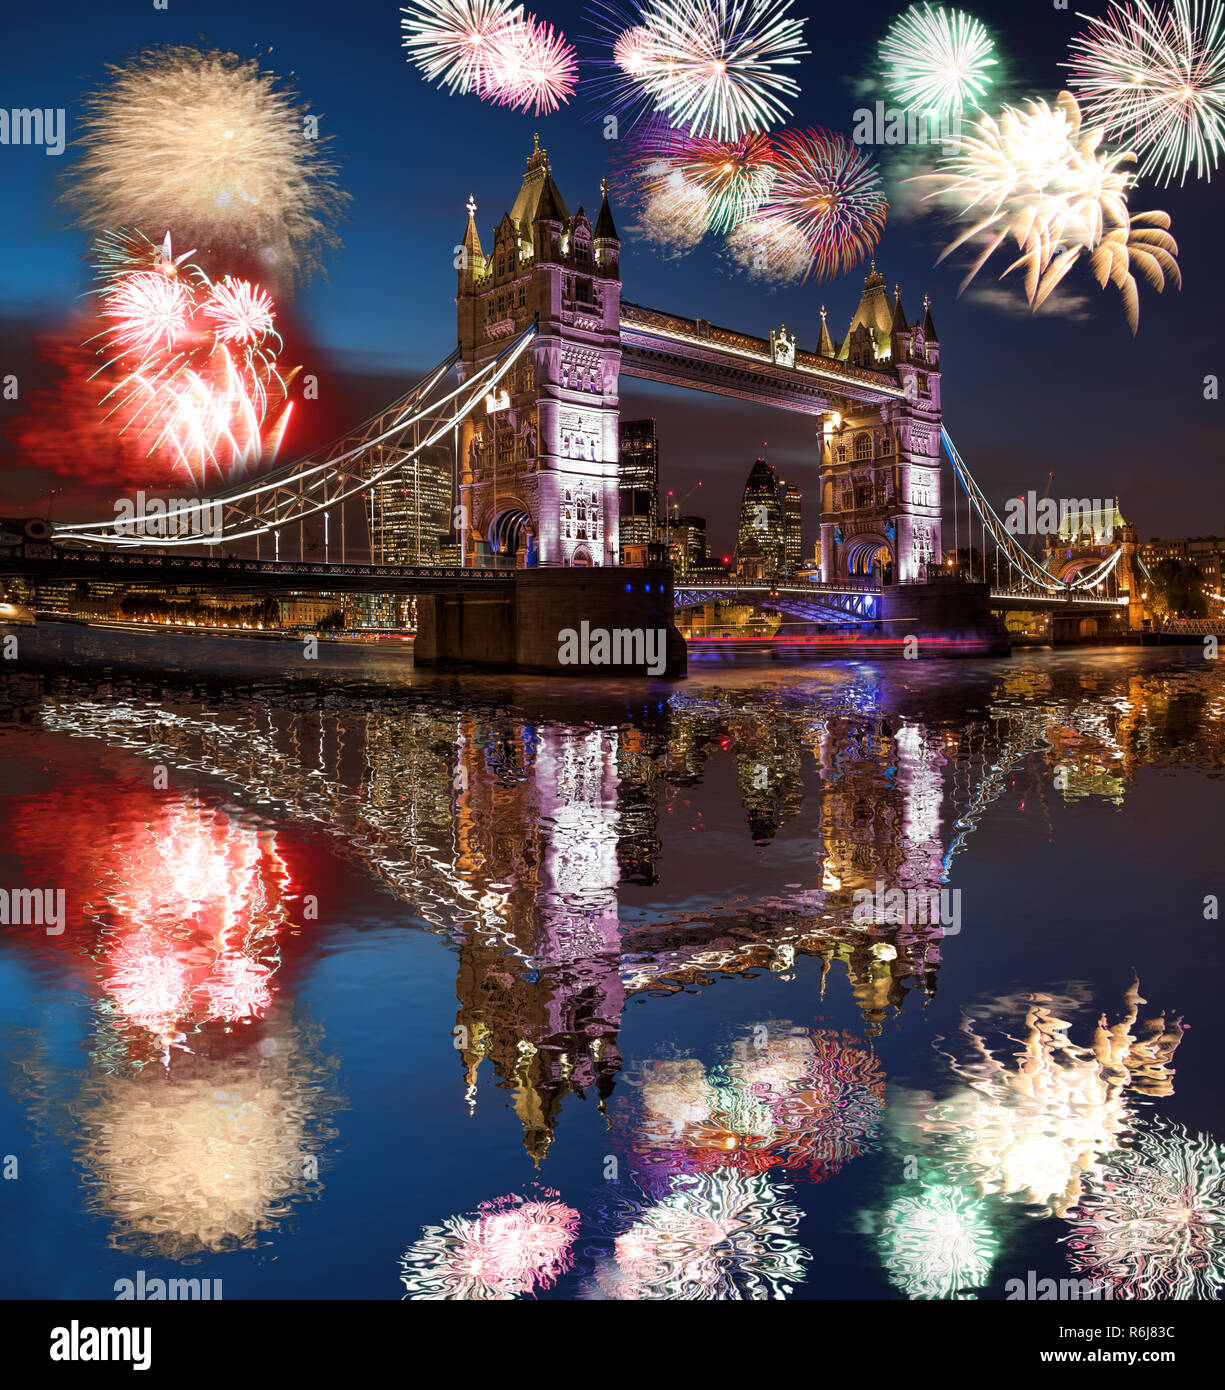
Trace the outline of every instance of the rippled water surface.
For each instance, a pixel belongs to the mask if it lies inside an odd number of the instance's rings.
[[[11,917],[18,887],[64,890],[63,931],[30,920],[0,926],[0,1014],[6,1067],[0,1099],[0,1157],[18,1176],[4,1183],[0,1286],[7,1295],[110,1299],[120,1278],[221,1278],[226,1298],[1005,1298],[1010,1280],[1088,1278],[1122,1297],[1219,1298],[1225,1278],[1222,954],[1210,899],[1223,889],[1225,680],[1196,650],[1024,653],[1006,662],[840,664],[724,669],[668,684],[423,677],[391,654],[307,681],[249,667],[222,641],[211,678],[6,672],[0,688],[0,859]],[[914,920],[934,889],[944,921]]]

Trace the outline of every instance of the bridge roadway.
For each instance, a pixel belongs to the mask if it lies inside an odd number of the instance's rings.
[[[407,565],[309,560],[275,560],[128,549],[79,549],[26,542],[23,546],[0,547],[0,575],[18,575],[34,580],[91,580],[156,583],[171,587],[204,587],[224,589],[264,589],[276,591],[378,592],[390,589],[417,594],[494,592],[511,588],[519,571],[509,567]],[[879,618],[880,585],[858,578],[828,583],[713,582],[678,578],[674,580],[674,606],[678,610],[716,602],[745,602],[823,620],[833,617],[852,622]],[[990,599],[992,608],[1046,607],[1108,613],[1127,606],[1127,598],[1092,598],[1077,592],[1033,593],[992,589]]]
[[[169,587],[189,586],[294,591],[307,589],[331,592],[380,592],[391,588],[416,593],[449,593],[459,591],[486,591],[512,587],[516,572],[512,569],[458,566],[401,565],[374,563],[276,560],[108,549],[77,549],[27,545],[23,549],[0,550],[0,574],[20,575],[33,580],[92,580],[159,583]]]

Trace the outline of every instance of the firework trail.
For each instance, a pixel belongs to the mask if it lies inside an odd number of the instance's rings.
[[[551,25],[529,16],[513,26],[497,47],[489,68],[489,80],[484,93],[501,104],[537,115],[552,113],[573,94],[577,79],[577,60],[575,51]]]
[[[966,107],[979,107],[993,79],[992,69],[997,65],[993,44],[983,24],[961,11],[938,9],[927,3],[909,8],[890,27],[879,49],[886,83],[901,102],[922,112],[959,113]]]
[[[777,136],[775,173],[771,192],[761,211],[763,218],[779,218],[805,238],[810,254],[809,272],[824,280],[854,269],[873,253],[884,228],[889,206],[876,168],[846,137],[813,127],[805,131],[787,131]]]
[[[1076,99],[1064,92],[1053,106],[1032,99],[1023,110],[1006,106],[998,120],[984,114],[934,174],[917,176],[915,182],[936,185],[927,198],[938,198],[961,218],[974,218],[941,255],[940,261],[968,242],[982,246],[962,285],[963,290],[1001,245],[1012,239],[1020,254],[1000,275],[1024,267],[1026,297],[1032,309],[1039,308],[1083,255],[1102,287],[1108,279],[1120,289],[1132,334],[1138,328],[1138,293],[1134,271],[1138,271],[1160,292],[1168,281],[1181,285],[1168,214],[1154,211],[1131,215],[1126,201],[1134,176],[1122,167],[1136,158],[1130,151],[1100,151],[1101,129],[1084,129]]]
[[[1184,182],[1193,168],[1198,177],[1210,178],[1225,145],[1225,9],[1219,0],[1176,0],[1164,10],[1144,0],[1129,5],[1112,0],[1109,12],[1100,17],[1085,16],[1089,31],[1072,39],[1069,84],[1082,102],[1087,120],[1102,126],[1107,137],[1132,143],[1144,156],[1138,173],[1153,175],[1158,183]]]
[[[205,254],[238,257],[286,284],[316,268],[323,245],[338,244],[332,226],[348,196],[337,190],[334,165],[325,157],[322,140],[308,138],[309,112],[294,94],[255,62],[221,51],[171,46],[141,52],[123,67],[112,67],[110,81],[86,98],[82,159],[72,166],[67,200],[76,208],[82,226],[99,232],[129,226],[153,236],[169,225],[179,237]]]

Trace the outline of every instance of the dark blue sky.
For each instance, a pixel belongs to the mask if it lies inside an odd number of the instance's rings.
[[[432,89],[403,60],[397,4],[171,0],[165,12],[145,3],[99,5],[65,0],[6,14],[2,89],[5,106],[66,107],[71,140],[82,94],[110,63],[157,42],[201,42],[263,57],[266,65],[293,78],[332,143],[351,202],[340,248],[296,306],[315,339],[341,367],[404,382],[449,351],[455,339],[453,248],[463,231],[467,194],[475,194],[484,238],[512,201],[537,128],[569,207],[598,205],[598,183],[616,155],[581,88],[569,108],[540,120]],[[1060,312],[1033,316],[1016,304],[1020,284],[981,275],[976,292],[957,299],[960,263],[933,264],[947,237],[937,219],[891,216],[876,260],[890,284],[898,280],[911,318],[929,292],[943,348],[945,424],[991,497],[1042,486],[1053,468],[1056,495],[1116,496],[1146,536],[1225,532],[1225,405],[1203,401],[1203,375],[1224,370],[1225,283],[1220,248],[1221,180],[1137,193],[1133,207],[1161,207],[1172,213],[1186,288],[1160,295],[1142,286],[1139,337],[1129,335],[1117,292],[1076,271],[1065,283]],[[815,467],[808,421],[706,396],[654,392],[626,380],[623,414],[655,414],[660,420],[664,483],[681,493],[700,477],[716,543],[728,540],[739,489],[762,440],[770,440],[770,459],[815,500]],[[55,327],[86,287],[81,240],[54,199],[76,153],[71,147],[60,160],[36,148],[0,147],[4,194],[0,209],[0,309],[10,326],[3,350],[20,359],[12,325]],[[836,336],[842,336],[862,285],[862,270],[838,281],[768,291],[728,270],[713,237],[686,257],[670,260],[628,232],[632,217],[621,207],[624,297],[762,334],[782,320],[812,347],[824,301]],[[796,3],[813,54],[798,72],[803,91],[792,121],[850,131],[853,111],[877,94],[857,92],[885,26],[902,5]],[[1020,5],[968,3],[995,32],[1013,95],[1055,95],[1069,38],[1084,22],[1046,0]],[[596,53],[581,7],[544,3],[535,12],[564,28],[584,57]],[[29,495],[28,481],[9,476],[15,494]],[[1077,0],[1090,13],[1106,8],[1096,0]]]

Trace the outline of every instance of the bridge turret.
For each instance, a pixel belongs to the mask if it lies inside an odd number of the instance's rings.
[[[514,203],[498,230],[484,278],[475,288],[473,313],[460,312],[461,375],[478,369],[535,320],[537,336],[509,382],[507,408],[474,422],[462,443],[463,493],[469,528],[468,556],[480,557],[493,548],[503,556],[518,554],[526,563],[608,565],[617,561],[620,332],[619,244],[604,185],[601,208],[594,227],[581,206],[571,216],[537,139]]]

